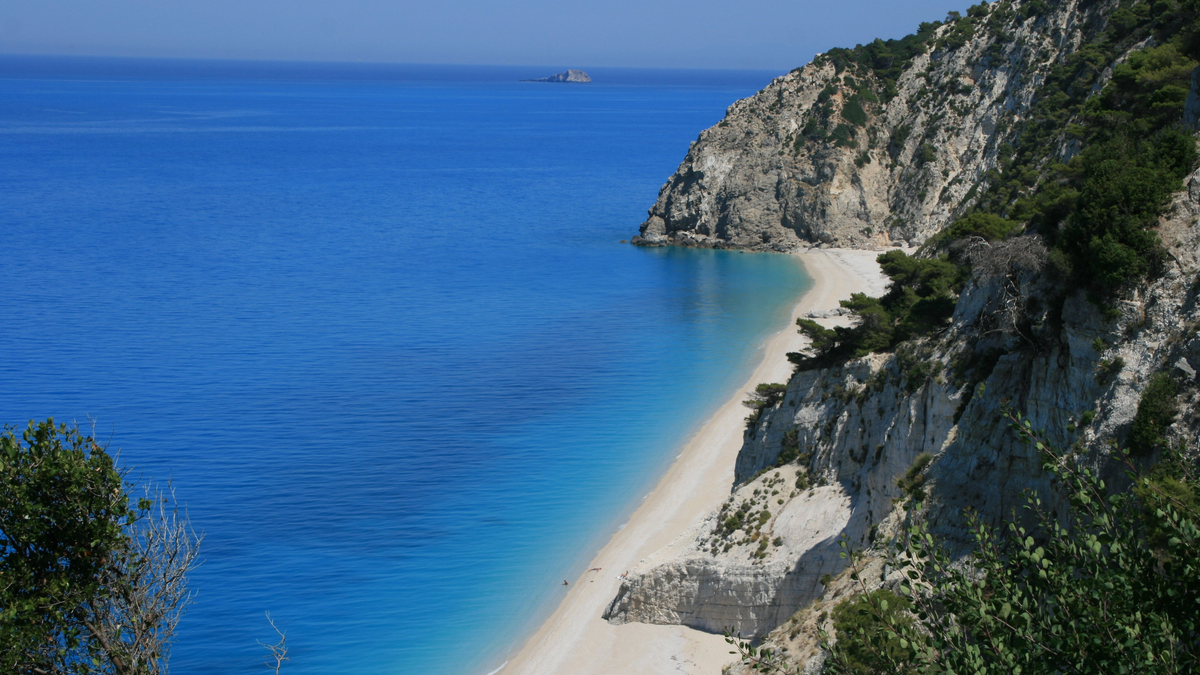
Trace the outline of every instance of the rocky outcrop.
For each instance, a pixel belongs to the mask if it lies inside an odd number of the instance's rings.
[[[717,633],[728,629],[748,635],[762,634],[790,617],[796,609],[822,594],[821,578],[842,570],[836,535],[850,528],[854,506],[850,495],[839,485],[797,489],[796,480],[805,470],[793,465],[767,474],[750,483],[731,498],[722,511],[713,514],[696,529],[673,558],[640,571],[635,569],[603,616],[614,623],[638,622],[685,625]],[[721,527],[738,509],[738,503],[750,505],[755,531],[753,536]]]
[[[700,134],[676,172],[662,188],[634,243],[785,251],[807,242],[846,247],[921,243],[971,206],[998,164],[998,153],[1027,116],[1048,73],[1104,24],[1105,17],[1118,6],[1113,0],[1092,3],[1064,1],[1046,13],[1026,15],[1009,3],[992,4],[991,13],[948,23],[930,33],[927,51],[909,60],[891,89],[873,70],[825,56],[774,80],[757,95],[733,103],[722,122]],[[963,21],[971,21],[973,34],[960,47],[952,47],[964,33]]]
[[[536,79],[522,80],[528,82],[570,83],[589,83],[593,80],[586,72],[576,69],[569,69],[567,71],[543,78]]]

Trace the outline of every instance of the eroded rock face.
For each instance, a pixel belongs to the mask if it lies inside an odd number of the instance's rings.
[[[717,633],[729,629],[747,635],[761,634],[788,618],[796,609],[822,594],[821,577],[842,571],[838,542],[830,533],[840,533],[850,526],[855,505],[840,485],[795,489],[799,467],[791,466],[765,475],[743,487],[727,504],[727,508],[705,520],[675,558],[633,572],[603,616],[614,623],[638,622],[685,625]],[[740,530],[735,536],[722,536],[720,525],[744,501],[755,502],[754,514],[767,510],[770,515],[763,520],[753,519],[763,526],[752,541]]]
[[[898,79],[895,97],[883,102],[884,84],[866,70],[840,70],[828,59],[821,59],[780,77],[756,95],[733,104],[720,124],[703,131],[661,191],[633,243],[785,251],[807,242],[846,247],[921,243],[971,206],[977,193],[986,188],[987,172],[998,167],[997,154],[1029,110],[1050,68],[1081,45],[1086,31],[1097,29],[1117,4],[1110,0],[1097,3],[1065,2],[1046,13],[1024,19],[1018,10],[997,27],[981,30],[961,48],[916,55]],[[841,142],[818,140],[802,130],[814,121],[829,135],[844,123],[855,135]],[[866,121],[845,109],[851,97],[864,85],[872,91],[861,103]],[[953,30],[948,24],[938,30],[935,40]]]
[[[1168,253],[1164,271],[1118,302],[1116,318],[1108,317],[1081,291],[1063,296],[1043,241],[1031,235],[992,245],[980,239],[962,243],[955,253],[969,258],[971,273],[948,327],[940,333],[834,367],[794,373],[782,400],[746,431],[730,501],[677,545],[679,552],[635,572],[605,613],[610,620],[680,623],[715,632],[730,627],[812,656],[806,671],[819,672],[821,655],[813,636],[834,604],[851,595],[843,578],[825,586],[819,576],[844,570],[835,543],[843,535],[857,548],[895,536],[907,516],[902,507],[911,497],[896,482],[927,452],[929,465],[917,475],[932,532],[961,553],[969,550],[962,512],[970,508],[994,523],[1023,506],[1025,491],[1036,491],[1050,511],[1067,507],[1035,450],[1021,442],[1006,415],[1017,410],[1057,448],[1070,449],[1119,489],[1126,478],[1110,457],[1113,444],[1123,444],[1146,386],[1156,373],[1170,372],[1181,385],[1181,412],[1167,435],[1196,447],[1200,433],[1200,173],[1195,171],[1160,220],[1157,231]],[[706,130],[661,195],[644,226],[641,243],[783,249],[805,240],[861,246],[897,239],[919,241],[935,232],[971,200],[971,182],[993,165],[1003,126],[1027,110],[1043,68],[1007,45],[1003,64],[979,56],[987,45],[979,38],[963,47],[975,57],[921,55],[898,81],[903,110],[883,105],[864,129],[882,120],[912,126],[912,133],[937,140],[931,171],[910,162],[917,148],[909,141],[890,144],[898,162],[884,171],[882,156],[856,167],[847,148],[804,146],[791,157],[769,144],[784,141],[834,76],[832,64],[802,68],[731,108],[727,126]],[[1077,47],[1083,25],[1093,25],[1116,5],[1063,3],[1035,22],[1019,21],[1004,28],[1050,57]],[[912,91],[915,77],[944,88],[950,76],[966,78],[968,65],[972,87],[931,108]],[[745,503],[751,515],[768,509],[771,514],[723,528],[732,510]],[[1189,124],[1200,125],[1200,75],[1188,97]],[[868,586],[892,583],[876,549],[865,562],[880,568]],[[904,220],[867,233],[889,210]],[[784,491],[801,473],[817,488]],[[1079,151],[1066,140],[1054,150],[1060,159]],[[951,197],[931,200],[914,186]],[[782,449],[801,459],[780,463]],[[812,316],[827,327],[839,317]]]
[[[751,475],[774,462],[783,433],[809,427],[812,419],[824,433],[804,436],[813,453],[812,471],[844,485],[854,500],[854,485],[866,486],[856,495],[860,502],[880,509],[877,489],[896,496],[897,466],[859,461],[859,438],[890,430],[883,457],[894,452],[909,456],[924,450],[935,454],[925,473],[929,521],[936,535],[951,543],[964,544],[962,510],[969,507],[993,522],[1023,504],[1022,492],[1035,489],[1049,510],[1065,508],[1063,497],[1041,468],[1035,451],[1019,442],[1003,417],[1006,404],[1024,413],[1059,449],[1072,448],[1087,462],[1104,472],[1110,485],[1121,486],[1124,472],[1110,460],[1111,444],[1124,440],[1144,389],[1154,374],[1167,371],[1180,383],[1181,413],[1166,433],[1172,442],[1186,440],[1193,448],[1200,437],[1200,392],[1195,365],[1200,364],[1200,305],[1196,302],[1200,279],[1200,171],[1195,172],[1157,227],[1170,259],[1165,272],[1119,306],[1121,316],[1108,321],[1082,293],[1067,298],[1061,309],[1061,326],[1041,325],[1050,317],[1026,305],[1028,337],[1043,342],[1030,348],[1018,331],[991,332],[1003,325],[1004,309],[1014,297],[1044,297],[1047,274],[1036,270],[1021,239],[982,253],[945,337],[925,345],[931,356],[951,364],[971,350],[1009,349],[988,370],[990,359],[967,369],[963,385],[954,384],[952,368],[922,382],[913,393],[879,390],[849,401],[832,401],[829,391],[862,380],[863,368],[895,378],[895,357],[872,356],[839,368],[797,375],[783,404],[748,435],[738,463],[739,476]],[[812,672],[819,672],[824,655],[815,636],[832,628],[823,613],[850,596],[844,576],[816,600],[771,632],[765,642],[774,648],[787,647]],[[859,524],[887,539],[905,515],[894,507],[880,521]],[[885,568],[861,576],[870,588],[896,584]],[[880,421],[856,432],[855,420],[875,406],[881,407]],[[879,553],[868,553],[863,564],[870,569],[880,568]],[[737,665],[727,672],[738,675],[751,671]],[[1014,261],[1021,264],[1006,268],[993,263]]]
[[[951,325],[942,335],[904,346],[897,354],[874,354],[837,367],[795,373],[781,402],[748,430],[737,460],[735,488],[727,510],[749,500],[772,512],[758,540],[746,541],[751,531],[743,529],[721,540],[713,532],[729,513],[715,513],[692,533],[681,554],[633,574],[605,614],[610,620],[683,624],[717,632],[731,626],[745,635],[763,635],[823,594],[820,576],[843,570],[835,541],[844,534],[857,547],[869,546],[879,532],[891,532],[905,514],[898,506],[908,497],[896,483],[923,452],[933,455],[924,476],[928,519],[934,534],[965,552],[967,541],[961,513],[969,507],[994,522],[1022,506],[1025,490],[1036,490],[1050,509],[1066,507],[1034,449],[1020,442],[1005,416],[1008,409],[1021,411],[1057,448],[1074,448],[1118,486],[1123,474],[1108,461],[1112,441],[1125,438],[1144,389],[1155,372],[1173,372],[1183,385],[1183,411],[1169,433],[1194,445],[1200,437],[1200,395],[1194,382],[1200,361],[1200,306],[1200,171],[1195,172],[1160,223],[1159,233],[1170,254],[1167,272],[1120,305],[1120,317],[1108,321],[1082,291],[1067,297],[1058,310],[1047,302],[1056,282],[1044,269],[1047,253],[1036,237],[1022,237],[993,247],[981,242],[971,254],[973,274],[959,300]],[[805,463],[776,466],[783,446],[796,446]],[[821,488],[791,492],[770,483],[792,486],[800,471]],[[763,558],[753,556],[763,537],[783,539],[766,547]]]

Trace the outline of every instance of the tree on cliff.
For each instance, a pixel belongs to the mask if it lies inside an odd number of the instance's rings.
[[[177,510],[171,493],[143,487],[135,500],[127,474],[94,438],[49,420],[31,424],[19,436],[11,426],[0,433],[0,630],[0,672],[24,675],[104,673],[129,674],[165,673],[174,629],[191,596],[187,586],[187,573],[196,566],[200,540]]]

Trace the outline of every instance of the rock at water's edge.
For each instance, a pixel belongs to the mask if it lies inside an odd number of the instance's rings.
[[[565,72],[556,74],[548,77],[537,79],[523,80],[521,81],[534,82],[573,83],[588,83],[592,81],[590,76],[586,72],[576,69],[570,69]]]

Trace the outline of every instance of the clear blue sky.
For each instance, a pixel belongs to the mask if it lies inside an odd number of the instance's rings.
[[[354,61],[518,65],[789,69],[807,62],[813,54],[835,46],[849,46],[878,37],[898,37],[914,31],[919,22],[943,18],[948,10],[963,10],[971,3],[963,0],[589,0],[439,0],[417,2],[412,0],[12,0],[0,3],[0,53]]]

